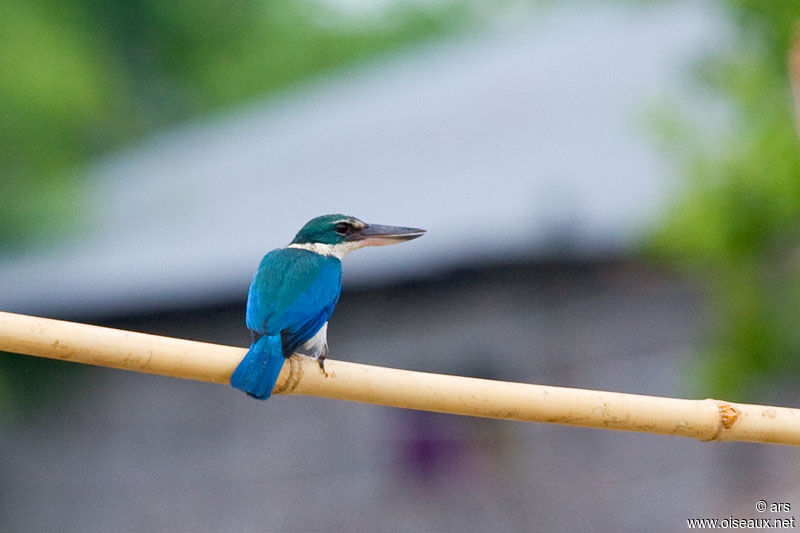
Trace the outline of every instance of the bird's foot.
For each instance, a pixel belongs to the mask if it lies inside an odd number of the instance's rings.
[[[328,373],[325,370],[324,363],[325,357],[326,359],[325,355],[320,355],[317,360],[318,363],[321,370],[325,377],[328,377]]]

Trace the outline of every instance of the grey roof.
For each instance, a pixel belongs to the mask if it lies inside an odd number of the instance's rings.
[[[286,243],[306,220],[322,213],[343,212],[372,222],[426,227],[426,237],[400,246],[355,253],[346,259],[345,282],[351,284],[420,275],[467,262],[548,252],[554,243],[580,253],[626,248],[674,193],[674,172],[638,120],[649,103],[667,92],[686,95],[685,68],[698,49],[718,45],[726,34],[713,12],[688,4],[667,6],[567,6],[539,14],[535,19],[494,26],[480,34],[421,46],[368,65],[322,78],[272,99],[165,133],[90,167],[89,230],[81,236],[20,257],[0,260],[0,309],[53,314],[118,312],[244,296],[251,274],[264,252]]]

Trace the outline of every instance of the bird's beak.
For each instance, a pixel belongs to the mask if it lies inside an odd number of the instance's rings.
[[[354,236],[354,240],[362,241],[362,246],[380,246],[398,243],[416,238],[422,236],[427,230],[417,228],[401,227],[381,225],[375,225],[369,224]]]

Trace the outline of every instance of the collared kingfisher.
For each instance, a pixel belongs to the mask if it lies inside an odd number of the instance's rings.
[[[327,323],[339,298],[341,290],[341,260],[349,252],[362,247],[387,245],[414,239],[426,232],[422,229],[368,224],[354,217],[338,214],[317,217],[306,223],[287,247],[273,250],[264,256],[254,276],[249,289],[246,310],[246,324],[251,333],[252,343],[247,354],[230,377],[231,385],[258,399],[266,400],[271,393],[285,359],[297,352],[316,358],[324,373],[324,360],[327,354]]]

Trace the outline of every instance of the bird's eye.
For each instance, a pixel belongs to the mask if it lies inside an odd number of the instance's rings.
[[[352,230],[352,225],[345,222],[340,222],[334,225],[334,231],[340,235],[345,235],[349,234]]]

